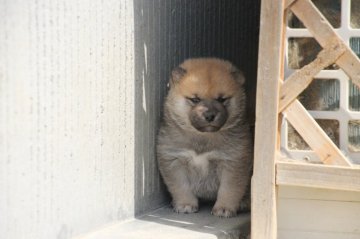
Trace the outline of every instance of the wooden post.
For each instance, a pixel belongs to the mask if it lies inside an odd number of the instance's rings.
[[[283,51],[284,11],[282,0],[263,0],[261,8],[260,34],[259,49],[258,71],[257,92],[256,126],[255,135],[254,172],[252,182],[252,224],[251,229],[252,239],[275,239],[277,235],[276,198],[275,163],[277,147],[278,128],[278,115],[279,79],[282,78]]]

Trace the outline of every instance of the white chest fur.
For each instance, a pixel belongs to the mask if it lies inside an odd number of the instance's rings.
[[[189,165],[198,171],[199,171],[204,175],[208,173],[209,167],[209,162],[212,158],[213,159],[214,152],[212,151],[200,154],[198,154],[194,151],[188,151],[189,158],[188,161]]]

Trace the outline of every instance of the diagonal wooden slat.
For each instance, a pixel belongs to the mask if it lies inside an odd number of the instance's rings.
[[[330,24],[311,1],[312,0],[298,0],[291,3],[290,8],[293,13],[302,21],[305,26],[312,34],[322,47],[326,47],[331,40],[335,39],[342,40],[335,32]],[[337,65],[345,71],[356,85],[360,88],[360,62],[358,58],[352,50],[346,45],[347,50],[336,62]]]
[[[310,63],[299,70],[290,75],[280,89],[279,104],[279,112],[282,112],[292,101],[296,99],[301,92],[307,88],[312,81],[315,75],[323,69],[328,66],[334,63],[346,50],[346,46],[342,42],[335,38],[331,43],[320,52],[315,60]]]
[[[321,161],[325,164],[334,165],[351,166],[351,164],[338,148],[331,140],[317,123],[302,105],[298,100],[294,100],[282,113],[286,114],[286,118],[291,124],[298,132],[302,136],[305,141],[314,151],[319,157]]]
[[[284,7],[284,9],[287,9],[292,3],[296,1],[297,0],[285,0]]]
[[[293,99],[311,83],[313,76],[310,77],[305,74],[313,75],[322,68],[318,67],[315,59],[314,64],[310,64],[302,69],[303,74],[299,74],[297,78],[294,77],[284,88],[284,83],[280,82],[281,89],[279,102],[283,101],[279,107],[285,113],[288,120],[319,157],[324,164],[350,166],[352,165],[316,122],[309,114],[299,101]],[[335,44],[335,49],[338,47],[339,52],[334,54],[335,56],[338,54],[336,62],[347,73],[352,77],[356,79],[360,82],[360,63],[356,56],[346,45],[341,38],[337,35],[328,22],[310,0],[299,0],[295,1],[288,1],[286,2],[295,15],[300,19],[317,40],[324,49]],[[357,65],[359,68],[357,69],[352,66]],[[328,59],[324,59],[323,64]]]

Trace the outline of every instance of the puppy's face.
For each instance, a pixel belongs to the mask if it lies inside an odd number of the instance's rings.
[[[218,131],[231,122],[230,118],[234,118],[239,110],[238,102],[241,95],[241,86],[244,82],[243,76],[228,62],[211,58],[210,59],[203,58],[199,59],[194,59],[186,61],[172,72],[172,76],[170,93],[169,91],[172,110],[176,118],[183,126],[190,126],[201,132],[214,132]]]

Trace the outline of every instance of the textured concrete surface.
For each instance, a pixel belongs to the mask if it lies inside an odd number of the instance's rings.
[[[113,224],[86,235],[81,236],[75,239],[161,239],[163,238],[190,239],[246,239],[249,233],[250,223],[250,214],[241,214],[237,217],[231,218],[219,218],[210,214],[211,208],[209,205],[201,208],[199,212],[194,214],[178,214],[173,212],[172,208],[166,207],[147,214],[137,219],[124,223]]]
[[[130,218],[134,215],[134,92],[134,67],[133,2],[129,0],[92,1],[88,0],[40,0],[36,1],[0,0],[0,239],[66,239],[112,221]]]

